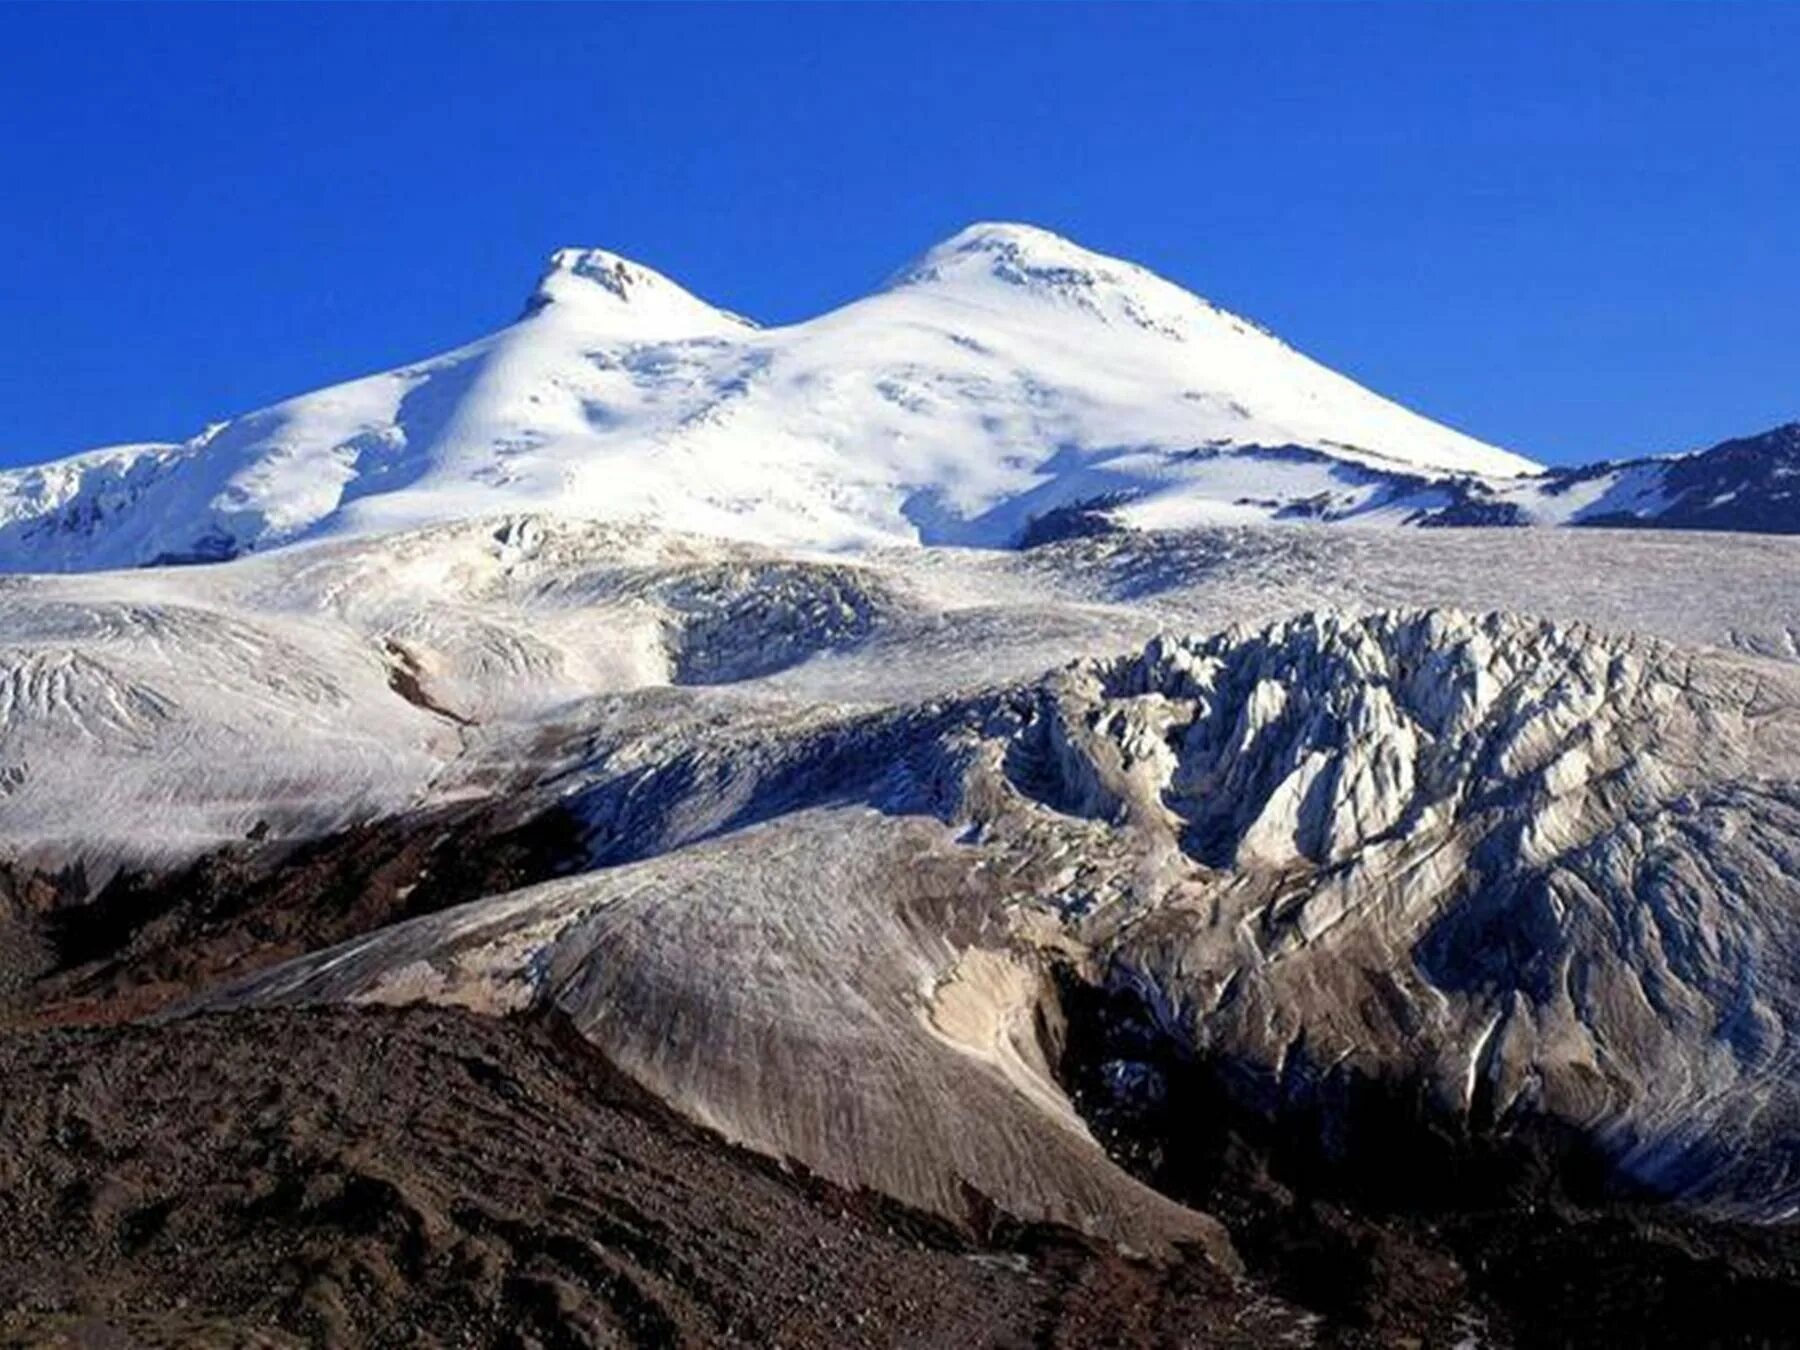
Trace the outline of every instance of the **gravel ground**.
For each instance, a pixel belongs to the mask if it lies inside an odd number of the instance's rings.
[[[655,1345],[912,1346],[1265,1345],[1303,1337],[1306,1319],[1234,1282],[1200,1259],[1152,1267],[1065,1233],[1004,1227],[974,1238],[866,1195],[851,1195],[725,1145],[647,1102],[575,1037],[554,1026],[437,1010],[234,1013],[150,1026],[35,1029],[0,1038],[0,1343],[39,1345]]]

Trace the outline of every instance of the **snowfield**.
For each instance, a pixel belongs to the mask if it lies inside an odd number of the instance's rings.
[[[226,557],[308,537],[383,530],[506,510],[547,511],[786,545],[825,547],[902,542],[1008,545],[1034,517],[1072,502],[1125,494],[1158,526],[1263,519],[1288,501],[1345,494],[1347,510],[1388,506],[1396,473],[1516,475],[1532,463],[1427,421],[1322,368],[1256,327],[1141,269],[1022,225],[977,225],[936,247],[874,295],[810,321],[767,331],[701,301],[653,270],[596,249],[558,251],[517,324],[457,351],[221,423],[184,444],[125,447],[0,475],[0,564],[16,570],[80,569]],[[1312,451],[1281,468],[1234,462],[1238,450]]]
[[[1800,532],[1800,424],[1693,455],[1551,470],[1428,421],[1321,367],[1256,326],[1142,269],[1025,225],[975,225],[929,251],[873,295],[809,321],[769,330],[709,305],[651,269],[596,248],[557,251],[515,325],[452,352],[214,424],[189,441],[112,447],[0,475],[0,571],[49,571],[217,561],[306,539],[376,534],[509,511],[638,524],[788,548],[841,550],[907,544],[1007,547],[1120,525],[1151,530],[1295,520],[1372,525],[1605,525]]]

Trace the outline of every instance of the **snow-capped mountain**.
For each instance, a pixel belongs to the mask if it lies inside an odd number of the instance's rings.
[[[0,571],[0,630],[0,1041],[73,1027],[33,1063],[94,1065],[92,1023],[121,1021],[155,1062],[199,1023],[234,1062],[267,1054],[265,1028],[387,1027],[384,1006],[428,1004],[534,1038],[567,1090],[514,1092],[473,1060],[404,1075],[408,1141],[422,1100],[449,1100],[461,1177],[430,1219],[311,1078],[351,1143],[339,1201],[310,1134],[271,1133],[272,1107],[188,1109],[207,1158],[290,1156],[296,1187],[166,1185],[232,1208],[212,1231],[69,1174],[24,1169],[42,1216],[119,1247],[244,1243],[243,1213],[340,1214],[362,1263],[376,1212],[408,1269],[507,1269],[490,1236],[569,1258],[568,1291],[598,1282],[652,1307],[601,1255],[638,1250],[635,1203],[604,1219],[554,1198],[579,1235],[545,1244],[480,1207],[500,1118],[468,1104],[472,1083],[529,1119],[514,1141],[595,1176],[610,1147],[552,1101],[619,1092],[665,1135],[678,1117],[806,1182],[820,1205],[871,1214],[910,1251],[921,1221],[983,1245],[1023,1224],[1186,1267],[1233,1305],[1246,1345],[1339,1343],[1318,1319],[1348,1316],[1296,1273],[1435,1270],[1422,1343],[1510,1343],[1539,1287],[1503,1259],[1583,1188],[1724,1227],[1689,1253],[1700,1263],[1800,1214],[1800,537],[1800,427],[1689,455],[1547,471],[1392,406],[1165,280],[1022,226],[980,226],[937,247],[869,298],[805,323],[764,330],[609,252],[558,252],[515,325],[462,349],[219,424],[188,443],[119,446],[0,476]],[[43,1136],[85,1159],[127,1155],[95,1144],[62,1073],[37,1080]],[[744,1269],[709,1249],[688,1270],[651,1258],[643,1288],[746,1286]],[[1331,523],[1647,525],[1738,533],[1315,528]],[[789,1240],[742,1211],[705,1222],[762,1250]],[[1670,1269],[1662,1246],[1607,1277],[1632,1293]]]
[[[1397,502],[1393,483],[1471,474],[1502,478],[1533,471],[1531,462],[1430,422],[1321,367],[1255,326],[1142,269],[1023,225],[977,225],[936,246],[873,295],[807,322],[766,330],[705,303],[655,271],[600,250],[560,250],[514,326],[436,358],[299,397],[216,425],[185,443],[121,446],[0,475],[0,568],[62,570],[225,558],[312,536],[374,531],[512,510],[545,510],[591,519],[641,522],[771,544],[823,547],[894,542],[1012,544],[1034,518],[1077,501],[1128,501],[1131,520],[1160,526],[1253,521],[1329,494],[1336,507],[1394,520],[1441,499]]]

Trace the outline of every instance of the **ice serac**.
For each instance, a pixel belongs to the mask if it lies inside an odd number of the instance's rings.
[[[365,533],[523,510],[654,525],[784,546],[827,547],[905,543],[1018,544],[1044,516],[1099,502],[1131,523],[1168,526],[1260,520],[1292,514],[1404,521],[1442,503],[1435,477],[1525,473],[1529,462],[1427,421],[1331,373],[1252,325],[1139,268],[1023,225],[977,225],[938,245],[876,294],[809,321],[766,330],[701,300],[653,269],[598,248],[557,251],[514,325],[447,354],[286,401],[223,423],[184,443],[110,450],[0,475],[0,569],[59,570],[218,560],[311,538]]]
[[[1343,1108],[1359,1080],[1416,1083],[1480,1129],[1548,1116],[1600,1141],[1622,1169],[1661,1193],[1763,1219],[1788,1218],[1800,1204],[1790,1145],[1800,1112],[1793,1086],[1800,961],[1791,921],[1800,897],[1800,687],[1787,672],[1514,616],[1429,611],[1346,618],[1313,613],[1258,632],[1155,641],[1139,658],[1071,673],[1056,705],[1061,791],[1199,866],[1171,882],[1155,915],[1119,926],[1109,944],[1109,979],[1147,995],[1191,1048],[1226,1059],[1264,1101],[1309,1110]]]

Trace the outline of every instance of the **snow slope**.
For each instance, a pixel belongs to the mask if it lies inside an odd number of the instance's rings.
[[[1525,474],[1531,463],[1425,420],[1324,369],[1258,328],[1142,269],[1023,225],[975,225],[934,248],[872,296],[810,321],[766,331],[703,302],[652,270],[597,249],[558,251],[517,324],[443,356],[289,400],[215,426],[184,444],[131,446],[0,474],[0,568],[53,571],[217,559],[314,536],[375,531],[513,510],[547,510],[784,545],[833,546],[905,542],[1010,545],[1034,517],[1074,501],[1127,496],[1149,524],[1175,526],[1263,519],[1292,503],[1348,488],[1360,509],[1389,506],[1389,475]],[[1272,462],[1252,448],[1290,452]]]

